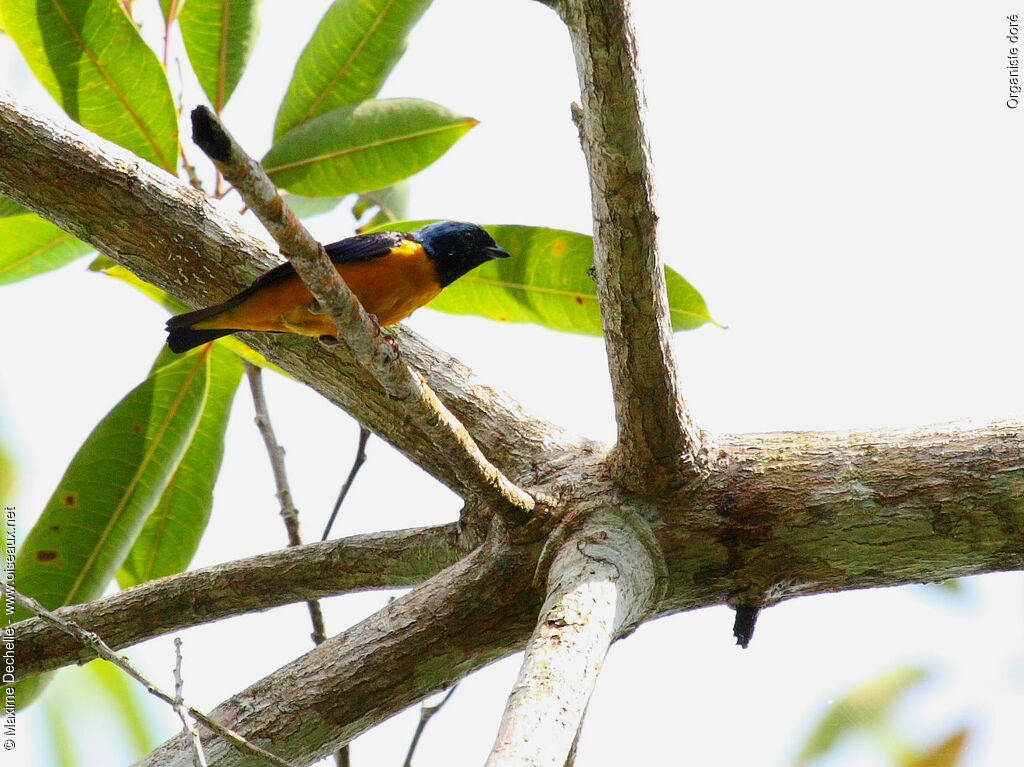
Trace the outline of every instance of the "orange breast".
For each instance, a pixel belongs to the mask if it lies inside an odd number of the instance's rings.
[[[406,240],[389,254],[375,259],[338,265],[338,272],[368,313],[375,315],[382,326],[396,324],[441,292],[435,266],[418,243]],[[228,329],[288,332],[314,336],[333,335],[337,330],[327,317],[310,312],[309,307],[313,300],[312,295],[296,275],[267,286],[238,305],[194,325],[195,329]]]

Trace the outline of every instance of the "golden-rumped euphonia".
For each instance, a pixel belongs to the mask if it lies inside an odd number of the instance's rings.
[[[445,221],[427,225],[411,233],[384,231],[355,236],[324,246],[342,278],[368,313],[374,315],[382,326],[395,324],[432,299],[446,286],[484,262],[510,256],[483,228],[473,224]],[[171,317],[167,323],[167,344],[172,351],[179,353],[240,330],[293,333],[310,336],[331,336],[337,331],[329,318],[310,310],[314,298],[288,262],[266,272],[248,288],[218,305]]]

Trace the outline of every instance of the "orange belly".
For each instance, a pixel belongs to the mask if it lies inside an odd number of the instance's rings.
[[[440,291],[435,265],[418,244],[408,241],[388,255],[369,260],[337,265],[337,271],[368,313],[375,315],[379,323],[385,326],[397,323],[434,298]],[[328,317],[309,312],[314,298],[296,274],[265,287],[239,304],[193,325],[194,329],[226,329],[288,332],[311,336],[332,335],[337,331]]]

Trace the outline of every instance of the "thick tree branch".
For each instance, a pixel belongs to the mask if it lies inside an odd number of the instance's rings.
[[[856,433],[785,433],[754,435],[718,435],[714,470],[697,492],[678,491],[674,505],[667,501],[658,535],[670,572],[670,587],[660,610],[672,612],[724,600],[734,605],[763,606],[796,596],[859,588],[941,580],[980,573],[1024,568],[1024,422],[1001,421],[986,425],[945,424],[912,430],[879,430]]]
[[[403,407],[416,425],[445,456],[464,493],[490,509],[513,527],[525,524],[534,508],[534,499],[513,483],[490,462],[467,431],[423,380],[400,359],[395,348],[384,342],[376,322],[371,320],[353,293],[343,282],[324,250],[287,206],[260,164],[245,152],[208,108],[201,106],[192,111],[193,138],[216,165],[271,234],[322,310],[337,328],[336,338],[362,366],[369,370],[391,399]]]
[[[457,545],[466,543],[453,525],[365,535],[300,546],[154,580],[89,603],[60,608],[57,614],[103,637],[116,650],[169,632],[239,614],[263,610],[289,603],[359,591],[417,585],[469,552]],[[90,649],[38,619],[29,619],[13,625],[17,644],[19,679],[74,663],[84,663],[96,657]]]
[[[303,765],[326,755],[362,731],[431,694],[451,686],[457,679],[522,647],[541,599],[531,584],[536,547],[512,549],[494,541],[375,614],[218,706],[210,715],[257,744],[270,745],[285,758]],[[138,763],[140,767],[187,767],[192,755],[187,738],[179,736],[166,742]],[[211,765],[245,765],[246,761],[206,732],[202,741]]]
[[[61,226],[149,281],[194,305],[218,302],[246,287],[253,279],[276,262],[263,243],[257,241],[202,194],[128,152],[80,128],[60,126],[25,109],[0,92],[0,191]],[[411,333],[399,332],[403,359],[419,371],[502,471],[516,483],[537,483],[537,467],[545,466],[549,458],[562,463],[580,443],[556,427],[530,416],[511,398],[479,383],[465,366]],[[463,493],[464,489],[445,455],[412,421],[404,404],[393,401],[343,347],[328,348],[310,339],[247,333],[246,340],[280,366],[346,410],[448,486]]]
[[[658,249],[657,224],[649,152],[642,120],[642,105],[633,32],[629,21],[629,0],[566,0],[556,5],[570,32],[581,88],[582,109],[574,110],[591,179],[597,287],[612,379],[618,429],[614,467],[618,479],[634,492],[646,492],[695,477],[704,471],[703,437],[677,391],[676,371],[670,343],[671,331],[663,266]]]
[[[643,620],[657,604],[659,586],[663,589],[665,565],[646,525],[637,515],[629,520],[615,513],[599,512],[589,515],[578,528],[564,537],[554,536],[548,545],[558,547],[548,574],[548,596],[527,649],[521,670],[508,702],[487,767],[563,767],[570,753],[608,649],[612,641]]]
[[[761,435],[723,438],[712,476],[687,491],[675,490],[640,503],[603,476],[602,468],[582,462],[563,474],[559,498],[566,521],[559,530],[609,507],[659,520],[653,528],[667,567],[667,582],[656,616],[718,604],[770,604],[792,596],[854,588],[922,582],[1024,567],[1024,424],[1005,422],[970,430],[947,427],[906,433]],[[226,702],[214,715],[256,743],[273,743],[287,759],[310,761],[416,701],[450,685],[477,668],[526,644],[541,602],[532,581],[536,562],[545,570],[535,546],[506,549],[494,544],[482,548],[371,618]],[[187,740],[177,739],[162,746],[145,764],[185,764],[190,752]],[[237,764],[229,752],[211,756],[211,764]],[[546,550],[561,551],[557,531]],[[723,624],[723,641],[729,641],[729,624]]]

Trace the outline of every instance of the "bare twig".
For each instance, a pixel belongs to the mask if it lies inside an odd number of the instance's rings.
[[[200,767],[207,767],[205,753],[198,730],[190,720],[183,698],[183,689],[184,683],[181,670],[183,658],[181,650],[182,641],[179,637],[175,637],[173,643],[175,650],[174,678],[175,682],[174,708],[183,726],[183,731],[190,736],[195,757]]]
[[[520,673],[511,693],[487,767],[521,765],[563,767],[571,750],[610,643],[645,618],[657,606],[659,588],[665,587],[665,567],[652,532],[638,516],[598,510],[586,517],[577,529],[553,535],[546,545],[556,549],[547,575],[548,595],[526,652]]]
[[[126,659],[120,656],[96,634],[85,629],[72,621],[67,620],[48,610],[37,601],[12,589],[16,603],[40,617],[40,618],[92,648],[98,656],[114,664],[145,687],[149,693],[176,708],[176,696],[166,692],[150,681]],[[221,725],[202,712],[189,706],[186,712],[247,756],[281,767],[293,767],[290,763],[250,742],[237,733]]]
[[[392,398],[399,400],[418,427],[447,456],[466,493],[483,501],[509,525],[521,526],[529,519],[535,503],[532,497],[514,484],[487,459],[465,428],[440,401],[421,376],[404,364],[391,346],[381,342],[379,330],[341,279],[323,250],[283,201],[274,185],[258,163],[243,151],[208,108],[198,106],[193,112],[193,138],[221,170],[278,243],[321,307],[338,329],[337,338],[365,368],[369,370]]]
[[[243,230],[237,220],[202,194],[126,150],[67,121],[59,123],[32,112],[0,92],[0,191],[84,240],[143,278],[195,306],[218,302],[246,287],[260,272],[278,263],[265,244]],[[547,422],[532,416],[509,396],[488,386],[462,363],[405,328],[399,332],[403,359],[418,370],[505,472],[522,485],[539,485],[538,474],[549,469],[550,462],[564,462],[582,450],[603,453],[603,446],[584,441]],[[250,334],[247,340],[271,360],[345,410],[435,478],[459,493],[465,490],[442,446],[434,443],[410,418],[406,403],[391,398],[343,346],[311,345],[288,335]]]
[[[284,448],[277,442],[270,419],[262,382],[261,368],[245,361],[245,369],[253,400],[255,412],[255,422],[267,449],[273,473],[278,498],[281,508],[280,513],[286,528],[290,547],[300,546],[302,543],[297,510],[293,502],[284,462]],[[312,637],[314,644],[320,644],[327,636],[321,606],[317,600],[307,600],[307,606],[313,628]]]
[[[417,585],[468,553],[471,542],[458,534],[456,523],[448,525],[361,535],[291,548],[157,579],[88,603],[59,608],[57,614],[102,635],[109,644],[118,649],[180,629],[236,615],[314,598],[368,590]],[[82,663],[95,657],[91,650],[39,619],[28,619],[12,625],[18,648],[18,676],[24,678],[73,663]]]
[[[406,756],[403,767],[412,767],[412,759],[422,734],[430,720],[451,698],[458,686],[457,684],[451,687],[446,693],[440,702],[433,706],[429,706],[425,704],[421,705],[420,712],[420,717]]]
[[[670,343],[671,333],[663,264],[658,251],[657,222],[647,140],[644,131],[634,36],[629,19],[629,0],[565,0],[556,6],[568,27],[576,58],[583,107],[573,109],[590,172],[597,286],[613,386],[618,434],[614,465],[618,480],[635,492],[653,493],[666,485],[688,480],[704,470],[703,438],[677,391],[677,376]]]
[[[359,434],[356,455],[347,477],[341,489],[323,532],[321,540],[326,541],[340,509],[359,471],[366,459],[366,446],[371,432],[363,426],[359,424]]]

